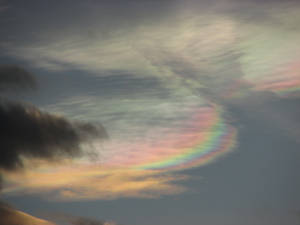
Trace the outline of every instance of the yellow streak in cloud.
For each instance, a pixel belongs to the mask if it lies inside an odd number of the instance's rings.
[[[5,193],[17,193],[54,192],[56,193],[55,200],[63,200],[106,199],[113,199],[123,197],[155,198],[164,195],[168,195],[177,194],[182,192],[186,189],[180,185],[173,183],[182,180],[187,179],[187,176],[177,174],[163,173],[160,171],[143,171],[120,168],[109,168],[97,165],[74,165],[70,166],[62,166],[54,168],[50,166],[48,169],[45,165],[37,169],[32,169],[22,173],[6,173],[5,178],[7,184],[3,191]]]

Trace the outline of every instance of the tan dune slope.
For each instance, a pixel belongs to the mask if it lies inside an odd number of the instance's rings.
[[[45,220],[34,217],[22,212],[9,207],[10,206],[2,205],[0,203],[0,225],[57,225],[55,224]]]

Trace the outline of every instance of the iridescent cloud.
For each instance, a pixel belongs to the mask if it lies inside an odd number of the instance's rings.
[[[237,131],[228,121],[225,109],[226,101],[251,95],[255,92],[269,91],[282,96],[291,96],[299,91],[299,53],[297,44],[300,34],[296,28],[293,32],[285,32],[298,22],[292,22],[287,14],[281,14],[281,5],[277,4],[274,10],[263,8],[267,15],[275,15],[278,26],[266,23],[253,23],[226,12],[218,13],[208,12],[198,15],[196,10],[186,8],[178,13],[170,14],[157,22],[139,24],[130,28],[130,33],[118,27],[109,38],[104,38],[96,31],[92,38],[88,39],[75,31],[53,40],[48,40],[46,34],[41,34],[42,40],[38,43],[29,43],[14,45],[7,43],[2,46],[11,56],[23,59],[32,65],[50,71],[60,72],[75,69],[86,72],[91,75],[105,77],[123,74],[141,78],[155,77],[167,93],[163,98],[152,93],[150,97],[140,91],[132,96],[115,95],[111,96],[88,96],[86,101],[80,95],[78,104],[75,98],[68,102],[47,107],[74,117],[87,120],[100,118],[106,128],[111,138],[108,142],[94,145],[99,154],[99,160],[92,162],[84,160],[55,168],[50,165],[25,172],[26,179],[21,179],[19,174],[7,174],[5,178],[9,184],[5,189],[6,192],[43,190],[56,191],[66,199],[92,198],[143,197],[153,197],[163,194],[179,193],[185,189],[175,183],[182,178],[172,172],[197,167],[208,163],[231,151],[237,144]]]
[[[271,91],[279,95],[279,96],[286,97],[299,96],[300,88],[300,61],[296,61],[296,62],[289,63],[286,65],[282,65],[279,69],[269,76],[264,77],[261,79],[257,81],[257,84],[254,89],[260,91],[266,90]]]
[[[195,104],[183,109],[182,119],[176,118],[172,123],[165,127],[148,126],[149,131],[131,143],[128,139],[112,139],[106,142],[94,143],[93,147],[99,152],[99,160],[90,162],[87,158],[74,162],[64,162],[65,166],[51,164],[43,162],[28,162],[25,167],[33,167],[22,173],[5,173],[6,187],[2,190],[6,193],[35,192],[45,191],[58,193],[60,199],[74,200],[79,199],[112,199],[122,197],[135,197],[152,198],[162,195],[177,194],[186,190],[178,182],[189,177],[171,172],[200,166],[211,162],[233,149],[236,143],[236,130],[225,121],[224,113],[221,107],[211,103],[205,104]]]
[[[97,165],[79,165],[74,164],[66,166],[60,166],[52,167],[44,164],[40,169],[31,170],[20,174],[6,174],[5,178],[7,186],[3,190],[4,193],[25,193],[48,192],[51,199],[61,200],[96,199],[113,199],[123,197],[155,198],[164,195],[177,194],[182,192],[186,189],[179,185],[172,183],[174,182],[188,178],[182,175],[164,174],[157,171],[142,171],[120,168],[109,168]]]
[[[117,151],[109,151],[110,156],[108,158],[104,156],[103,165],[127,167],[142,170],[177,170],[200,166],[208,163],[232,149],[236,143],[236,130],[232,126],[228,125],[223,117],[223,113],[221,107],[212,104],[209,104],[193,109],[188,115],[189,120],[179,121],[179,126],[175,127],[155,129],[147,138],[149,139],[139,141],[131,144],[120,143],[119,146],[113,145],[112,149],[120,149]]]

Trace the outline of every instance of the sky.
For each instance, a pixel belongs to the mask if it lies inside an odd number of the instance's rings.
[[[62,0],[58,1],[44,0],[0,0],[0,120],[1,124],[0,137],[0,225],[182,225],[300,225],[300,181],[299,177],[300,143],[300,3],[295,0],[268,0],[263,2],[255,0],[165,0],[161,1],[131,0]]]

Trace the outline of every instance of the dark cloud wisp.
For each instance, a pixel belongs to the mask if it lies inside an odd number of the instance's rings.
[[[0,68],[0,91],[5,90],[17,90],[21,88],[24,89],[35,89],[37,86],[36,80],[32,74],[22,68],[18,66],[12,65],[1,65]]]
[[[30,105],[23,105],[18,103],[6,102],[0,102],[0,121],[2,129],[0,129],[1,146],[0,151],[1,156],[0,161],[0,167],[4,169],[14,169],[22,167],[22,163],[21,156],[48,159],[55,159],[65,157],[71,157],[80,155],[80,144],[85,141],[91,138],[102,137],[102,138],[107,136],[105,130],[100,126],[97,127],[87,123],[73,123],[62,117],[57,116],[41,111],[35,107]]]

